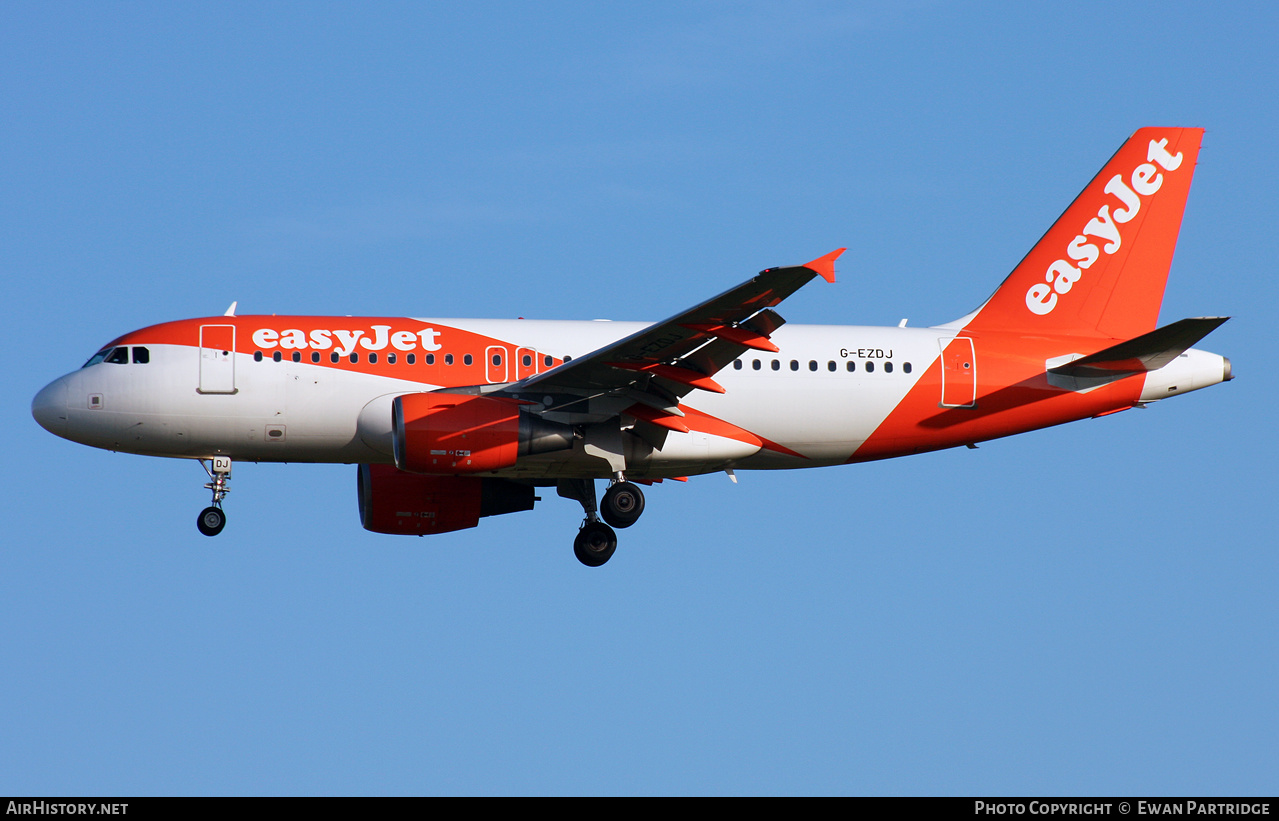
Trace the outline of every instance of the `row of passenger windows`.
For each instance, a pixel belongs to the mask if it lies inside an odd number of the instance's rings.
[[[103,362],[111,364],[145,364],[149,363],[149,349],[141,346],[120,346],[99,351],[81,367],[87,367]],[[520,366],[533,367],[533,355],[525,354],[520,357]],[[428,353],[423,356],[426,365],[435,365],[438,359],[434,353]],[[379,353],[371,352],[366,355],[368,364],[378,364]],[[442,360],[445,365],[455,365],[455,356],[450,353],[443,355]],[[414,365],[417,361],[417,354],[409,353],[404,356],[405,364]],[[782,369],[782,361],[773,358],[769,366],[774,372]],[[502,354],[492,354],[491,361],[494,366],[501,366],[503,362]],[[474,356],[465,353],[462,357],[462,364],[468,366],[474,364]],[[753,370],[762,370],[765,364],[759,359],[753,359],[750,364]],[[397,353],[387,353],[386,364],[398,364]],[[866,361],[863,369],[868,373],[875,372],[875,361]],[[310,362],[317,363],[321,362],[321,355],[317,350],[310,353]],[[799,360],[789,360],[790,371],[799,371],[801,367]],[[815,360],[809,360],[808,371],[819,372],[819,363]],[[302,352],[293,351],[290,356],[292,362],[302,362]],[[887,373],[894,372],[894,362],[885,361],[882,369]],[[846,372],[856,372],[856,362],[850,359],[846,364]],[[342,358],[336,351],[329,354],[330,363],[338,363]],[[351,363],[360,363],[360,353],[351,353],[347,357]],[[838,370],[837,362],[827,361],[827,370],[834,373]],[[277,350],[271,356],[272,361],[281,362],[283,358],[282,353]],[[908,362],[901,365],[902,371],[907,374],[911,373],[913,366]],[[543,359],[543,366],[550,367],[553,363],[553,358],[547,354]],[[743,370],[744,364],[741,359],[733,361],[734,370]],[[254,351],[254,361],[263,361],[264,355],[262,351]],[[565,356],[564,361],[570,361],[571,357]]]
[[[534,363],[533,356],[525,353],[519,360],[522,367],[532,367]],[[423,358],[426,365],[435,365],[438,359],[434,353],[426,353]],[[378,352],[371,352],[366,355],[368,364],[377,364],[380,360]],[[409,353],[404,356],[404,364],[413,365],[417,363],[417,354]],[[386,364],[395,364],[399,361],[397,353],[387,353],[385,359]],[[504,357],[500,354],[492,354],[491,359],[493,366],[502,366]],[[456,362],[454,354],[443,354],[442,361],[446,365],[452,365]],[[465,353],[462,357],[462,364],[468,366],[474,364],[474,356]],[[310,363],[321,363],[321,355],[317,350],[310,353]],[[353,364],[361,362],[361,355],[357,352],[348,355],[347,359]],[[332,352],[329,356],[330,363],[339,363],[343,357],[338,352]],[[273,362],[281,362],[283,358],[282,352],[277,350],[270,355]],[[292,362],[302,362],[302,352],[293,351],[290,357]],[[543,366],[552,367],[554,357],[547,355],[543,357]],[[261,350],[254,352],[254,361],[261,362],[265,358]],[[571,358],[566,356],[565,362]]]
[[[135,348],[135,362],[147,360],[146,348]],[[435,365],[438,359],[434,353],[427,353],[424,357],[425,365]],[[404,364],[413,365],[417,363],[417,354],[409,353],[404,356]],[[525,353],[519,363],[524,367],[532,367],[533,357]],[[367,354],[367,363],[376,365],[379,361],[379,353],[371,352]],[[450,353],[442,356],[443,365],[452,365],[456,363],[454,355]],[[467,367],[475,363],[472,354],[463,354],[461,363]],[[751,362],[751,368],[756,371],[764,369],[763,361],[754,358]],[[361,362],[361,355],[357,352],[349,354],[346,358],[353,364]],[[782,370],[782,360],[772,359],[769,366],[774,371]],[[397,353],[388,353],[385,360],[387,364],[398,364]],[[503,362],[502,355],[494,353],[491,357],[492,365],[501,366]],[[808,371],[815,372],[821,370],[817,360],[809,360]],[[874,361],[866,361],[864,367],[865,372],[872,373],[877,369]],[[802,368],[799,360],[790,360],[789,365],[790,371],[798,371]],[[894,362],[886,361],[882,366],[885,373],[894,373]],[[339,363],[343,357],[335,351],[329,354],[330,363]],[[120,348],[102,353],[119,358],[126,349]],[[283,358],[282,352],[277,350],[270,355],[273,362],[281,362]],[[290,356],[292,362],[302,362],[302,353],[294,350]],[[310,355],[310,362],[317,363],[321,362],[321,353],[314,351]],[[827,370],[834,373],[839,369],[834,360],[826,362]],[[901,370],[908,375],[912,372],[911,362],[901,363]],[[855,361],[849,360],[844,367],[850,373],[857,370]],[[548,355],[543,358],[543,365],[550,368],[554,359]],[[744,366],[743,360],[735,360],[733,366],[735,370],[742,370]],[[254,360],[260,362],[265,358],[262,351],[255,351]],[[87,364],[93,364],[101,360],[96,357]],[[142,359],[138,359],[138,351],[142,352]],[[564,361],[570,361],[571,357],[565,356]],[[107,361],[117,361],[108,357]]]
[[[868,361],[864,363],[864,371],[871,374],[876,370],[876,362]],[[772,371],[778,371],[782,369],[782,361],[773,358],[770,365]],[[764,366],[762,360],[754,359],[751,363],[751,368],[756,371],[762,370]],[[809,360],[807,369],[812,372],[819,372],[819,363],[815,360]],[[889,373],[894,372],[894,362],[886,361],[882,364],[884,372]],[[790,360],[789,367],[791,371],[798,371],[802,368],[799,360]],[[837,363],[833,360],[826,362],[826,367],[829,372],[835,372],[839,369]],[[857,370],[855,361],[849,359],[845,366],[846,371],[851,373]],[[901,363],[902,372],[909,374],[913,371],[911,362]],[[743,360],[735,360],[733,366],[735,370],[742,370],[744,366]]]
[[[132,363],[137,364],[149,364],[149,349],[141,346],[135,346],[131,348],[126,346],[118,347],[105,349],[97,353],[86,362],[82,367],[88,367],[103,362],[111,364],[128,364],[130,360],[130,349],[132,352]]]

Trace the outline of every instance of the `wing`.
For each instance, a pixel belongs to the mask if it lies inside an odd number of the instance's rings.
[[[816,276],[834,282],[834,262],[845,249],[841,248],[802,266],[766,269],[751,279],[715,297],[620,340],[547,371],[506,386],[495,393],[510,396],[533,392],[557,397],[555,410],[586,411],[584,400],[607,396],[633,400],[626,413],[669,429],[680,431],[678,399],[694,390],[725,392],[712,377],[748,349],[777,352],[768,336],[786,321],[771,309]]]

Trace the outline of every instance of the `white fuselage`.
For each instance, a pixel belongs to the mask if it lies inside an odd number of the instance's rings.
[[[159,456],[203,458],[224,454],[237,461],[391,463],[391,400],[398,395],[466,385],[504,384],[513,381],[511,351],[533,350],[533,369],[543,370],[544,352],[559,361],[579,357],[645,327],[645,323],[514,320],[421,320],[414,322],[448,331],[439,334],[438,355],[453,354],[453,364],[435,368],[433,380],[425,381],[422,360],[382,367],[375,373],[351,366],[344,348],[341,369],[328,361],[341,342],[333,340],[319,363],[308,361],[315,347],[302,348],[295,363],[292,350],[271,346],[260,352],[241,347],[221,364],[227,381],[212,392],[200,388],[210,377],[200,346],[121,338],[119,346],[147,348],[146,363],[101,361],[68,374],[43,389],[32,406],[36,416],[49,430],[80,443],[113,450]],[[639,479],[702,473],[726,468],[759,469],[807,467],[856,461],[858,451],[922,380],[937,379],[935,407],[945,410],[946,372],[939,361],[943,347],[957,336],[954,329],[847,326],[784,326],[772,335],[780,353],[748,351],[715,377],[726,393],[692,392],[681,405],[716,420],[717,424],[666,435],[660,449],[628,437],[627,470]],[[1190,350],[1167,367],[1147,375],[1138,401],[1147,401],[1223,380],[1223,358]],[[494,474],[523,479],[610,475],[605,465],[578,446],[571,450],[529,457]],[[607,396],[591,398],[571,412],[556,412],[554,397],[521,396],[547,419],[577,425],[620,413],[631,400]],[[996,357],[1017,359],[1020,352],[978,340],[970,370],[954,374],[948,390],[967,391],[978,409],[984,392],[1000,387],[983,379],[983,369]],[[902,452],[918,452],[1067,420],[1056,417],[982,428],[970,436],[905,437]],[[483,349],[448,351],[449,333],[457,329],[486,339]],[[1044,355],[1031,352],[1030,367],[1043,370]],[[500,366],[484,359],[499,349],[505,356]],[[1044,384],[1041,388],[1058,394],[1062,389]],[[1066,341],[1059,353],[1072,353]],[[968,387],[953,380],[971,379]]]

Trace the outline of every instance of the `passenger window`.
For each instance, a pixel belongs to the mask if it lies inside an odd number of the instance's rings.
[[[320,356],[319,352],[312,352],[311,359],[312,363],[320,363]]]
[[[428,365],[434,365],[436,357],[433,353],[427,353],[425,359],[425,363]]]
[[[833,360],[828,362],[828,371],[833,372],[837,371],[837,365]]]
[[[396,364],[397,359],[396,354],[390,353],[387,357],[387,364]]]
[[[351,353],[349,357],[350,363],[354,364],[358,364],[359,360],[359,353]]]
[[[452,354],[446,354],[444,358],[444,365],[452,365],[454,362],[454,358]]]
[[[886,373],[892,373],[893,369],[893,363],[890,361],[885,363],[884,368]]]
[[[544,365],[549,368],[553,363],[553,357],[549,355],[544,356]]]
[[[132,347],[132,359],[134,364],[149,364],[149,349],[145,347]]]
[[[299,351],[294,351],[291,356],[292,361],[296,363],[301,361],[301,355]]]
[[[411,365],[415,364],[416,359],[415,354],[409,353],[406,358],[407,364]]]
[[[522,358],[521,362],[524,367],[530,367],[532,364],[532,357],[526,354]]]
[[[790,365],[790,369],[793,371],[799,371],[799,364],[797,360],[791,360]]]
[[[470,366],[473,362],[473,358],[471,354],[465,354],[463,360],[464,365]]]
[[[378,359],[377,353],[370,353],[368,356],[368,360],[370,364],[376,364]]]
[[[776,371],[780,370],[780,361],[775,359],[771,363],[772,370]]]
[[[262,351],[255,351],[254,356],[254,362],[261,362],[263,359],[263,355]]]
[[[752,368],[755,370],[760,370],[762,365],[761,361],[759,359],[755,359],[752,363]]]
[[[809,366],[810,371],[814,372],[818,370],[818,363],[810,359]]]
[[[874,361],[868,361],[865,365],[865,370],[869,373],[874,371]]]
[[[741,360],[734,360],[734,370],[741,370],[743,367]]]
[[[565,355],[562,361],[566,363],[572,360],[572,356],[570,355]]]
[[[282,353],[278,350],[272,353],[272,357],[273,361],[278,363],[282,361]]]
[[[903,370],[905,374],[910,374],[912,370],[912,365],[908,362],[903,364]]]
[[[846,369],[849,373],[855,372],[855,362],[851,360],[847,362]]]
[[[337,352],[332,352],[330,358],[331,362],[335,364],[339,362],[340,357]]]
[[[128,360],[128,349],[125,347],[118,347],[111,351],[105,360],[107,363],[116,364],[127,364]]]

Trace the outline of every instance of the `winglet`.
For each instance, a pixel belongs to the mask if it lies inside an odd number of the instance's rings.
[[[840,248],[834,251],[805,264],[803,267],[812,270],[824,278],[827,282],[834,283],[835,279],[834,262],[847,248]]]

